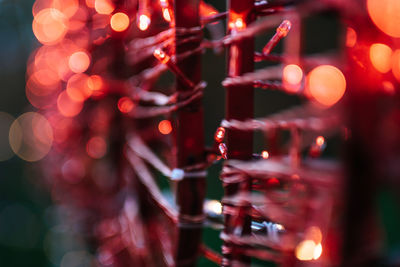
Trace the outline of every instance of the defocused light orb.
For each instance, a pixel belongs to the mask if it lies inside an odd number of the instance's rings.
[[[79,73],[81,74],[76,74],[74,75],[68,80],[66,90],[68,95],[72,100],[80,102],[84,101],[91,96],[92,92],[92,91],[89,87],[88,82],[89,76],[85,75],[87,74]]]
[[[124,13],[120,12],[118,12],[111,17],[110,23],[111,27],[114,31],[121,32],[127,29],[129,25],[130,21],[128,16]]]
[[[292,64],[285,66],[283,70],[283,74],[282,79],[284,87],[289,91],[294,93],[298,91],[301,85],[301,83],[303,76],[303,71],[298,65]]]
[[[52,3],[52,7],[58,10],[63,13],[66,17],[70,18],[78,11],[79,7],[79,1],[77,0],[53,0]]]
[[[104,138],[99,136],[94,136],[96,137],[93,137],[87,142],[86,149],[88,155],[93,158],[96,159],[102,158],[106,153],[107,151],[107,144]]]
[[[118,104],[118,109],[123,113],[128,113],[134,108],[134,104],[132,100],[128,97],[123,97],[119,99]]]
[[[4,161],[10,159],[14,154],[10,146],[8,135],[9,136],[10,125],[11,126],[15,119],[9,114],[4,112],[0,112],[0,161]]]
[[[58,97],[57,102],[57,106],[59,111],[63,116],[68,117],[73,117],[79,114],[81,111],[83,107],[83,102],[81,101],[77,101],[70,98],[66,91],[62,91]]]
[[[308,75],[307,84],[308,90],[312,97],[319,103],[325,106],[332,106],[340,100],[344,94],[346,89],[346,81],[344,76],[342,72],[337,68],[333,66],[329,65],[322,65],[313,69]]]
[[[98,91],[102,89],[103,87],[103,79],[98,75],[94,75],[90,76],[87,82],[88,87],[93,91]]]
[[[109,0],[95,0],[95,4],[94,6],[97,13],[102,14],[107,14],[105,15],[111,14],[114,10],[115,7],[114,7],[113,3]]]
[[[24,160],[29,161],[38,161],[47,155],[51,148],[53,143],[53,130],[47,119],[41,114],[34,112],[27,112],[16,119],[10,127],[9,138],[10,145],[15,154]]]
[[[43,44],[47,44],[49,45],[54,44],[62,40],[68,30],[68,21],[64,14],[58,10],[53,8],[47,8],[40,11],[34,18],[32,26],[34,34],[39,41]]]
[[[400,0],[367,0],[367,5],[368,13],[371,19],[378,28],[386,34],[392,37],[400,37]]]
[[[90,58],[88,54],[86,52],[82,51],[80,51],[73,53],[69,58],[69,66],[72,72],[79,73],[85,72],[88,68],[90,64]]]
[[[314,241],[310,240],[303,240],[303,241],[299,243],[296,247],[295,252],[296,258],[302,261],[308,261],[314,259],[314,255],[316,247],[317,246]]]
[[[170,134],[172,131],[172,126],[170,121],[168,120],[163,120],[159,122],[158,128],[161,134],[166,135]]]
[[[346,46],[349,47],[354,47],[357,42],[357,34],[353,28],[349,27],[347,27],[346,34]]]
[[[369,53],[370,58],[371,62],[375,69],[382,73],[386,73],[391,70],[392,54],[392,49],[388,46],[384,44],[378,43],[376,43],[371,45]]]

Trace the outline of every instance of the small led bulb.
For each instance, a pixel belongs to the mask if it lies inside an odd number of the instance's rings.
[[[263,151],[262,151],[261,155],[263,159],[268,159],[269,157],[269,152],[265,150]]]
[[[290,30],[292,25],[290,21],[288,20],[284,20],[276,30],[276,32],[281,38],[287,36],[287,34],[288,34]]]
[[[166,64],[170,59],[170,58],[162,49],[158,48],[153,52],[153,54],[161,63]]]
[[[227,159],[227,154],[228,150],[226,144],[224,143],[220,143],[218,147],[221,155],[223,157],[221,158]]]
[[[276,30],[276,32],[274,35],[268,42],[264,47],[262,51],[263,55],[268,55],[271,51],[277,44],[280,40],[286,36],[290,30],[291,26],[291,22],[287,20],[284,20],[279,26]]]
[[[221,127],[219,127],[215,133],[214,138],[216,142],[221,143],[224,139],[226,130],[225,132],[225,128]]]

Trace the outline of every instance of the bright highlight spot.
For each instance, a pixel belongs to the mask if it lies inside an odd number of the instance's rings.
[[[219,143],[223,141],[225,136],[225,128],[221,127],[218,127],[217,131],[215,133],[214,137],[215,141]]]
[[[318,136],[316,139],[316,144],[321,147],[322,146],[324,145],[325,141],[324,137],[322,136]]]
[[[219,201],[215,200],[209,200],[205,202],[205,204],[204,208],[206,212],[214,213],[214,214],[218,215],[222,214],[222,205]]]
[[[23,114],[14,121],[10,128],[9,135],[9,139],[10,145],[15,154],[25,161],[31,162],[40,160],[47,155],[51,148],[53,143],[53,130],[47,119],[41,114],[34,112],[28,112]]]
[[[94,5],[96,12],[100,14],[104,14],[106,15],[111,14],[114,10],[115,8],[113,4],[110,0],[95,0],[95,5]]]
[[[123,97],[119,99],[118,104],[118,109],[123,113],[128,113],[134,108],[134,104],[132,100],[128,97]]]
[[[172,131],[172,126],[170,121],[168,120],[163,120],[158,124],[158,128],[161,134],[166,135],[170,134]]]
[[[296,258],[302,261],[309,261],[314,259],[315,260],[319,258],[322,253],[322,248],[321,243],[317,245],[314,241],[310,240],[303,240],[303,241],[299,243],[296,247],[295,252]]]
[[[80,51],[73,53],[69,58],[69,67],[71,70],[72,71],[76,73],[80,73],[85,72],[88,68],[90,64],[90,58],[88,54],[86,52],[82,51]]]
[[[102,89],[103,87],[103,79],[98,75],[93,75],[88,78],[87,83],[88,87],[93,91],[98,91]]]
[[[97,159],[101,158],[106,154],[107,150],[107,144],[104,138],[99,136],[94,136],[96,137],[92,137],[88,142],[86,146],[86,151],[89,156],[95,159]]]
[[[371,19],[378,28],[386,34],[392,37],[400,37],[400,26],[399,28],[400,22],[400,1],[396,0],[367,0],[367,7],[368,13]]]
[[[398,50],[395,50],[392,56],[392,72],[395,77],[399,82],[400,80],[400,49],[396,49]]]
[[[114,31],[121,32],[127,29],[129,25],[130,21],[128,16],[124,13],[120,12],[116,13],[111,17],[110,23],[111,27]]]
[[[137,25],[140,30],[143,31],[147,30],[150,25],[151,21],[151,20],[148,15],[142,14],[141,16],[140,14]]]
[[[297,65],[293,64],[289,64],[291,65],[286,65],[283,70],[283,72],[282,81],[285,88],[289,91],[294,93],[298,91],[300,89],[302,78],[303,80],[303,72],[301,68]]]
[[[68,30],[68,21],[64,14],[58,10],[53,8],[47,8],[42,10],[37,14],[35,15],[32,26],[33,31],[37,39],[43,44],[51,45],[60,42],[64,37]]]
[[[371,62],[375,69],[382,73],[386,73],[391,70],[391,65],[392,49],[388,46],[384,44],[378,43],[374,43],[376,44],[371,45],[369,53],[370,58]]]
[[[329,65],[322,65],[313,69],[308,75],[307,84],[307,88],[312,97],[319,103],[325,106],[331,106],[338,102],[343,96],[345,92],[346,88],[346,81],[344,76],[341,71],[337,68],[333,66]]]
[[[262,151],[261,155],[263,159],[268,159],[269,157],[269,152],[265,150],[263,151]]]
[[[167,22],[171,22],[171,12],[169,8],[163,8],[162,12],[163,16],[163,17]]]

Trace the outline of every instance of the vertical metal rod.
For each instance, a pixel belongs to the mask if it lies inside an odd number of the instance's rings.
[[[226,119],[244,120],[253,117],[254,101],[253,87],[250,83],[249,85],[232,86],[226,87]],[[254,38],[248,38],[235,43],[229,46],[228,51],[228,64],[227,68],[228,76],[232,77],[241,75],[248,72],[252,72],[254,68]],[[254,0],[228,0],[229,15],[228,18],[228,32],[232,34],[254,21],[254,16],[253,12],[254,4]],[[251,159],[253,150],[253,133],[234,130],[229,130],[227,134],[228,154],[228,158],[246,160]],[[224,231],[227,234],[237,233],[237,229],[240,229],[240,235],[246,235],[251,233],[251,219],[248,214],[249,207],[240,207],[238,210],[238,216],[226,215]],[[239,248],[226,241],[223,248],[223,266],[232,266],[232,262],[239,262],[243,265],[250,265],[251,258],[241,255]],[[225,196],[231,196],[244,191],[251,191],[251,181],[250,179],[243,183],[224,185],[225,192]]]
[[[202,233],[202,223],[195,224],[188,218],[201,217],[203,214],[203,203],[205,195],[205,176],[204,178],[186,179],[185,178],[177,183],[177,203],[179,207],[179,216],[177,246],[175,254],[176,266],[195,266],[199,251]],[[176,131],[177,167],[180,168],[198,163],[204,162],[204,137],[203,114],[202,100],[198,99],[177,112]],[[200,27],[199,7],[200,0],[174,0],[175,27],[180,28]],[[198,84],[201,79],[201,54],[197,53],[183,59],[177,58],[177,66],[194,84]],[[199,47],[200,41],[197,40],[174,46],[177,55],[178,54],[193,50]],[[179,93],[194,89],[189,87],[177,76],[177,84],[176,91]],[[175,37],[177,42],[181,38],[188,38],[177,35],[176,33]]]

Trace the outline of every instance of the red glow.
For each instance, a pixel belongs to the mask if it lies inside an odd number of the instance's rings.
[[[208,4],[201,0],[199,9],[200,15],[201,17],[205,17],[214,15],[218,13],[218,12],[212,5]]]
[[[276,30],[276,31],[280,37],[285,37],[289,32],[291,28],[291,22],[288,20],[284,20]]]
[[[214,137],[215,141],[219,143],[223,141],[225,136],[225,128],[221,127],[219,127],[215,133]]]
[[[398,50],[395,50],[392,56],[392,72],[395,77],[399,82],[400,80],[400,49],[396,49]]]
[[[280,183],[278,179],[274,177],[271,178],[267,180],[267,184],[270,186],[278,186]]]
[[[92,92],[88,85],[88,81],[89,77],[87,75],[83,74],[74,74],[68,81],[66,90],[69,97],[73,100],[79,102],[81,102],[85,100],[91,96]]]
[[[236,18],[233,22],[232,20],[229,24],[229,28],[232,30],[241,30],[245,28],[246,27],[245,23],[241,17],[238,18]]]
[[[128,113],[134,108],[134,104],[132,100],[130,98],[126,97],[123,97],[119,99],[118,104],[118,109],[123,113]]]
[[[389,46],[380,43],[376,43],[372,45],[371,45],[369,53],[369,55],[371,62],[375,69],[382,73],[386,73],[391,70],[392,50]]]
[[[163,17],[167,22],[171,22],[172,18],[171,20],[172,15],[170,14],[172,14],[172,10],[169,8],[163,8],[162,12],[163,16]]]
[[[167,135],[171,133],[172,131],[172,126],[170,121],[168,120],[163,120],[158,124],[158,128],[161,134],[162,133],[163,135]]]
[[[346,81],[344,76],[340,70],[333,66],[329,65],[322,65],[313,69],[308,75],[307,84],[307,88],[312,97],[319,103],[325,106],[332,106],[340,100],[344,94],[346,89]]]
[[[347,27],[346,36],[346,46],[349,47],[354,47],[357,41],[357,34],[353,28],[349,27]]]
[[[126,30],[129,26],[130,21],[128,16],[124,13],[120,12],[116,13],[111,17],[110,23],[111,27],[114,31],[121,32]]]
[[[104,138],[99,136],[94,136],[96,137],[93,137],[87,142],[86,149],[87,154],[91,157],[95,159],[97,159],[101,158],[106,154],[107,150],[107,144]]]
[[[163,51],[159,48],[157,48],[153,53],[153,54],[160,62],[164,64],[168,62],[170,59],[170,57]]]
[[[400,15],[399,17],[400,11],[400,1],[396,0],[367,0],[367,7],[369,15],[371,19],[378,28],[386,34],[392,37],[400,37]]]

